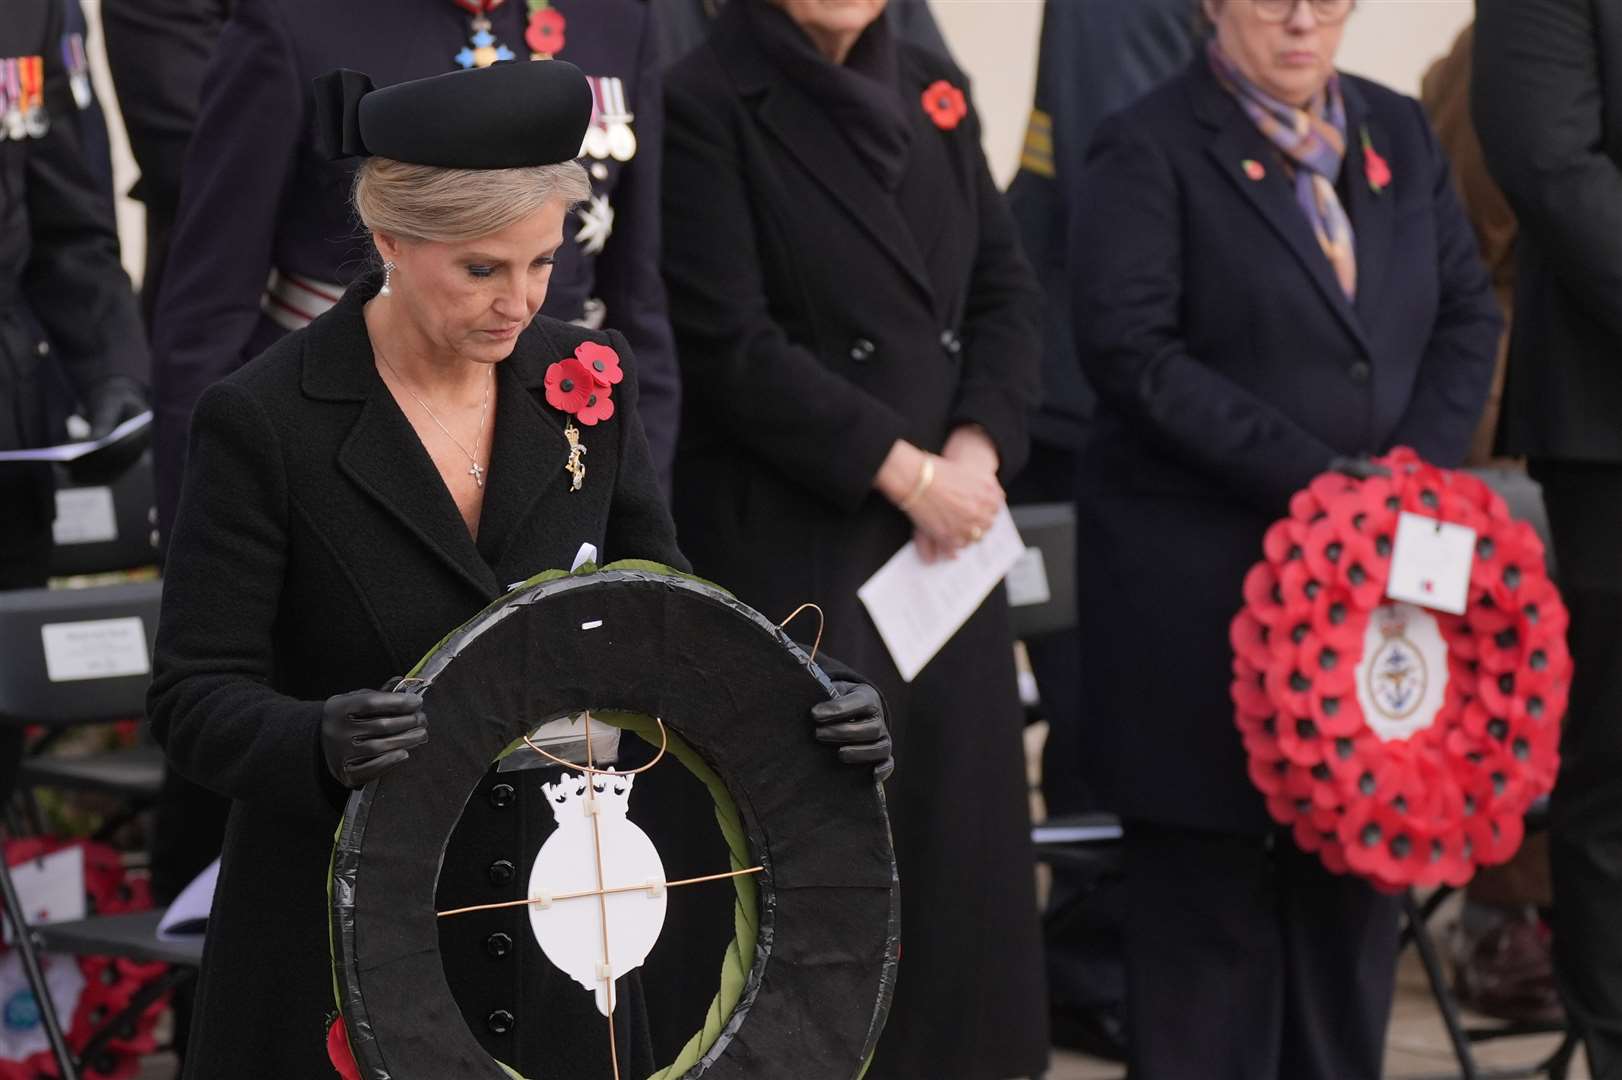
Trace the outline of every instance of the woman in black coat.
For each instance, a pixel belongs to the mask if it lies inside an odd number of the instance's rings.
[[[1356,878],[1333,877],[1274,827],[1249,779],[1229,697],[1232,655],[1227,627],[1242,603],[1241,582],[1293,492],[1337,461],[1408,445],[1441,467],[1461,463],[1491,380],[1499,322],[1487,279],[1441,152],[1416,102],[1333,69],[1333,59],[1353,0],[1207,2],[1217,32],[1185,73],[1104,124],[1093,144],[1072,241],[1077,346],[1101,403],[1084,465],[1079,527],[1086,711],[1116,736],[1094,754],[1097,778],[1125,818],[1129,900],[1125,947],[1134,1075],[1169,1080],[1354,1080],[1379,1076],[1396,950],[1396,902]]]
[[[634,556],[684,568],[638,416],[635,366],[624,338],[537,316],[570,204],[590,195],[583,168],[572,163],[588,122],[590,93],[578,70],[560,61],[463,72],[372,92],[356,73],[334,73],[317,92],[329,147],[368,156],[355,195],[385,267],[352,286],[334,309],[206,391],[194,416],[188,469],[167,570],[149,709],[155,733],[178,772],[233,799],[209,933],[186,1077],[284,1080],[334,1076],[326,1039],[334,1008],[326,892],[333,836],[350,789],[405,761],[433,728],[418,695],[365,690],[404,673],[448,632],[537,571],[570,566],[581,543],[595,544],[604,561]],[[547,375],[562,362],[565,382],[582,378],[572,360],[606,365],[586,394]],[[559,1025],[560,1059],[582,1040],[601,1041],[597,1025]],[[584,474],[570,469],[573,438],[586,448]],[[645,1047],[625,1060],[652,1068]]]
[[[881,0],[846,5],[748,0],[724,8],[707,44],[671,70],[666,81],[665,270],[687,404],[676,476],[676,513],[685,549],[700,574],[721,577],[747,602],[778,618],[811,600],[825,611],[828,648],[873,677],[885,693],[896,733],[898,769],[888,788],[901,881],[903,954],[895,1003],[870,1076],[986,1080],[1043,1072],[1048,1049],[1017,697],[1005,600],[1000,588],[910,684],[903,681],[857,596],[858,587],[911,538],[932,554],[974,541],[1002,503],[1001,481],[1022,465],[1039,353],[1035,285],[980,149],[980,125],[965,100],[966,80],[948,61],[891,39]]]

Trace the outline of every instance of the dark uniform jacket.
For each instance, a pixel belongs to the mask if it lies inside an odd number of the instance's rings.
[[[1047,1052],[1017,700],[1005,603],[998,591],[912,684],[903,683],[856,594],[860,585],[912,537],[908,519],[872,490],[875,473],[897,438],[937,451],[955,426],[979,422],[997,443],[1005,476],[1017,473],[1027,452],[1026,420],[1037,391],[1037,289],[981,150],[979,121],[971,109],[951,131],[936,127],[922,105],[923,88],[943,79],[967,93],[967,80],[948,59],[899,43],[897,91],[911,137],[895,190],[887,190],[827,109],[770,58],[757,19],[785,19],[762,0],[730,0],[706,44],[670,70],[666,83],[665,269],[684,382],[684,419],[674,498],[684,548],[700,573],[724,582],[746,602],[776,619],[813,600],[827,616],[824,647],[867,674],[885,693],[897,742],[897,771],[888,788],[902,887],[903,963],[895,1003],[870,1076],[990,1080],[1042,1072]]]
[[[315,138],[309,85],[315,77],[341,65],[368,73],[379,86],[457,69],[457,55],[469,42],[469,14],[451,0],[240,0],[220,38],[205,83],[154,330],[157,459],[160,517],[166,526],[173,514],[184,458],[186,422],[203,390],[279,338],[286,330],[260,310],[271,268],[319,282],[348,284],[370,264],[371,246],[349,203],[356,161],[327,161]],[[557,0],[552,6],[567,17],[565,44],[559,54],[590,75],[620,78],[638,145],[634,159],[593,162],[593,189],[614,211],[612,235],[599,256],[582,255],[575,242],[584,218],[571,214],[544,312],[567,321],[583,317],[588,297],[602,299],[607,323],[623,329],[644,363],[644,420],[659,468],[667,469],[674,446],[678,387],[658,268],[658,102],[648,73],[655,63],[643,0]],[[490,13],[497,42],[526,58],[525,5],[515,0]],[[582,209],[603,218],[602,205]]]
[[[1616,360],[1622,347],[1622,76],[1622,5],[1564,0],[1480,0],[1477,12],[1472,109],[1488,168],[1508,198],[1519,222],[1513,327],[1500,433],[1500,451],[1511,455],[1575,462],[1622,464],[1622,369]]]
[[[0,62],[16,66],[24,92],[13,113],[0,96],[0,235],[0,450],[40,445],[49,441],[46,418],[47,366],[60,364],[81,395],[103,378],[120,374],[145,382],[149,366],[145,342],[129,281],[121,266],[112,208],[86,166],[77,111],[63,57],[63,10],[58,0],[9,0],[0,24]],[[0,470],[0,558],[49,546],[54,508],[49,468],[4,466]],[[47,343],[40,343],[37,327],[43,327]]]
[[[499,396],[486,500],[476,544],[415,433],[376,373],[361,310],[378,281],[369,278],[352,287],[338,307],[205,392],[192,427],[191,459],[168,559],[149,710],[154,731],[180,773],[233,799],[185,1076],[198,1080],[330,1077],[324,1032],[335,1007],[327,926],[327,868],[345,795],[327,776],[318,742],[322,700],[335,693],[377,685],[406,671],[447,633],[516,583],[544,569],[569,566],[581,542],[595,543],[603,560],[640,556],[684,568],[641,428],[634,360],[623,337],[538,317],[498,369]],[[582,429],[588,471],[582,490],[570,492],[562,416],[545,403],[545,368],[587,339],[612,346],[626,367],[613,419]]]
[[[1268,825],[1261,798],[1250,783],[1232,716],[1229,623],[1240,605],[1242,577],[1261,556],[1263,531],[1286,512],[1288,499],[1336,456],[1374,453],[1405,444],[1442,467],[1461,463],[1489,388],[1500,320],[1474,237],[1453,189],[1449,166],[1417,103],[1363,79],[1343,76],[1349,148],[1338,187],[1356,233],[1357,299],[1347,300],[1301,211],[1277,152],[1214,77],[1202,53],[1186,73],[1107,121],[1097,134],[1077,207],[1070,261],[1087,271],[1074,282],[1077,349],[1101,401],[1081,468],[1078,532],[1086,715],[1110,718],[1094,758],[1098,778],[1123,814],[1194,828],[1257,832]],[[1389,186],[1375,192],[1362,146],[1364,134],[1392,171]],[[1250,180],[1245,162],[1261,163],[1264,177]]]

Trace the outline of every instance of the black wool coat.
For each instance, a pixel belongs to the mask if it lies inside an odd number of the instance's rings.
[[[966,91],[967,80],[948,60],[900,45],[900,96],[913,119],[910,157],[897,191],[885,191],[823,106],[775,68],[759,44],[745,3],[733,1],[719,15],[710,39],[666,76],[664,266],[683,379],[684,416],[677,460],[675,507],[684,549],[699,573],[724,582],[748,603],[776,619],[813,600],[827,616],[824,647],[868,675],[885,693],[897,742],[897,771],[887,786],[901,877],[903,955],[895,1003],[870,1076],[995,1080],[1045,1069],[1046,1039],[1017,698],[1005,601],[999,589],[914,683],[903,683],[857,596],[857,588],[911,537],[910,522],[872,489],[875,473],[897,438],[937,451],[956,425],[979,422],[999,446],[1005,477],[1018,471],[1027,454],[1026,418],[1035,396],[1040,345],[1035,284],[980,148],[980,125],[972,110],[953,131],[937,128],[921,106],[922,89],[941,78]],[[809,637],[815,618],[793,627]]]
[[[581,542],[595,543],[603,560],[640,556],[684,568],[638,418],[635,365],[623,337],[538,317],[497,370],[499,391],[488,487],[476,544],[414,431],[377,375],[361,309],[378,287],[375,277],[353,285],[337,307],[206,391],[195,414],[185,484],[167,566],[149,709],[153,730],[179,773],[233,799],[185,1076],[282,1079],[332,1076],[323,1039],[334,1006],[327,924],[327,878],[333,838],[347,793],[328,778],[318,741],[322,701],[332,694],[371,686],[404,673],[447,633],[519,581],[548,568],[569,567]],[[613,418],[581,429],[588,471],[582,491],[570,491],[562,416],[544,402],[544,370],[588,339],[616,349],[626,369]]]
[[[1071,257],[1077,349],[1100,402],[1093,435],[1083,456],[1078,540],[1086,716],[1098,717],[1095,779],[1123,814],[1186,827],[1253,833],[1269,826],[1262,800],[1248,779],[1229,695],[1232,656],[1227,627],[1242,603],[1242,577],[1261,556],[1265,528],[1287,513],[1288,498],[1339,455],[1376,454],[1406,444],[1440,467],[1460,465],[1488,392],[1501,323],[1471,229],[1456,198],[1446,159],[1417,102],[1362,79],[1342,75],[1349,145],[1338,189],[1355,231],[1359,286],[1348,301],[1299,206],[1279,154],[1214,77],[1202,51],[1185,73],[1105,122],[1095,139],[1073,219]],[[1364,138],[1389,165],[1390,183],[1377,192],[1369,177]]]
[[[1622,129],[1622,5],[1571,0],[1479,0],[1474,40],[1472,113],[1489,169],[1512,205],[1518,221],[1514,316],[1499,438],[1505,453],[1561,461],[1622,465],[1622,370],[1616,360],[1622,341]]]

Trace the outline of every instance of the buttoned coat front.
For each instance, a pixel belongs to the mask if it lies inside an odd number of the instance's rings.
[[[1020,739],[1021,725],[1005,600],[998,589],[911,684],[903,682],[857,595],[859,587],[912,537],[909,519],[872,490],[876,472],[897,438],[937,452],[955,426],[978,422],[998,445],[1005,480],[1027,457],[1026,419],[1039,379],[1038,292],[980,148],[980,126],[974,111],[938,127],[923,105],[923,90],[941,79],[966,92],[966,79],[949,61],[907,44],[898,45],[900,102],[911,118],[910,148],[898,188],[886,191],[822,103],[776,67],[755,35],[761,0],[728,3],[707,42],[667,75],[664,204],[665,271],[683,381],[684,416],[677,460],[675,507],[684,549],[700,574],[719,580],[768,616],[781,619],[807,601],[820,605],[827,621],[823,646],[865,674],[885,692],[896,741],[897,772],[887,786],[901,877],[903,959],[894,1006],[870,1076],[989,1080],[1043,1072],[1047,1046]]]
[[[622,337],[538,317],[497,370],[498,397],[487,491],[475,542],[412,427],[377,374],[361,308],[378,286],[375,278],[353,285],[337,307],[206,391],[195,414],[186,479],[168,561],[149,708],[154,731],[177,771],[233,799],[185,1076],[277,1080],[330,1076],[324,1033],[334,1009],[326,888],[334,834],[347,793],[329,779],[317,741],[324,698],[402,675],[446,634],[517,582],[548,568],[569,567],[581,543],[595,543],[603,560],[640,556],[684,568],[638,418],[634,360]],[[581,429],[588,471],[582,490],[571,492],[562,415],[544,401],[545,368],[589,339],[616,349],[626,368],[612,419]]]

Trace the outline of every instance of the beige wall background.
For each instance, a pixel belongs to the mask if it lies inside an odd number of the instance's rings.
[[[954,53],[973,81],[976,100],[984,119],[986,150],[998,182],[1007,183],[1015,169],[1034,87],[1043,0],[929,0]],[[1455,36],[1473,17],[1473,0],[1362,0],[1348,27],[1341,55],[1341,67],[1413,95],[1428,65],[1449,48]],[[117,115],[116,100],[106,68],[99,30],[100,0],[82,0],[92,29],[92,76],[101,101],[110,114],[117,190],[126,192],[136,175]],[[139,204],[121,197],[119,216],[125,264],[137,281],[142,257],[142,210]],[[1049,0],[1053,3],[1089,3],[1095,0]]]

